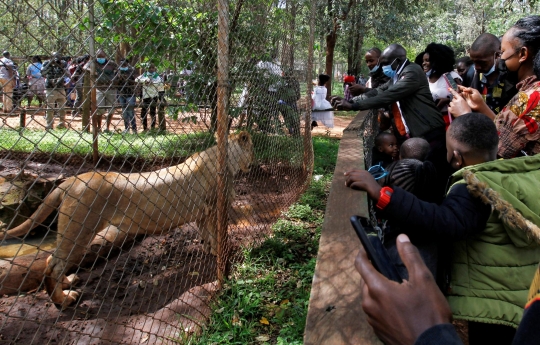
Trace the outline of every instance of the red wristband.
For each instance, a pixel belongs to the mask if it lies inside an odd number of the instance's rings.
[[[380,196],[376,206],[379,210],[383,210],[389,203],[391,199],[391,197],[393,193],[393,189],[389,187],[383,187],[380,191]]]

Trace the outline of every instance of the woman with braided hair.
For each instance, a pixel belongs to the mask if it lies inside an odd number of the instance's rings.
[[[449,111],[456,117],[467,113],[471,110],[482,113],[494,121],[499,133],[498,156],[507,159],[527,155],[537,155],[540,151],[540,16],[532,15],[519,20],[504,35],[501,42],[501,51],[498,63],[498,71],[516,74],[518,82],[515,86],[519,91],[499,113],[495,114],[486,104],[481,95],[476,89],[459,87],[461,93],[453,92],[454,98],[449,107]]]

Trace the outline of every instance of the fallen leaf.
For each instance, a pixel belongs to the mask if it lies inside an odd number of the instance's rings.
[[[283,300],[280,304],[280,305],[284,305],[289,303],[289,301],[290,300],[287,299]]]
[[[259,322],[262,324],[267,325],[269,325],[270,324],[268,320],[264,317],[263,316]]]
[[[147,335],[146,333],[141,339],[141,343],[144,343],[148,341],[149,337],[148,333]]]
[[[188,275],[194,276],[198,276],[199,274],[199,273],[195,271],[193,272],[188,273]]]
[[[242,323],[240,319],[237,311],[235,311],[232,319],[232,324],[235,326],[241,326],[242,324]]]
[[[265,342],[270,340],[270,337],[267,335],[261,335],[255,338],[255,339],[260,342]]]
[[[215,313],[219,313],[218,314],[223,312],[225,308],[223,307],[221,308],[216,310]]]

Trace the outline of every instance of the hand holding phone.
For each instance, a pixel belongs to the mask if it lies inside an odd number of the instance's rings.
[[[392,263],[382,243],[377,236],[368,236],[362,223],[367,226],[366,218],[362,218],[354,215],[350,220],[352,225],[364,248],[367,254],[369,259],[376,270],[389,279],[401,283],[402,279],[394,265]]]

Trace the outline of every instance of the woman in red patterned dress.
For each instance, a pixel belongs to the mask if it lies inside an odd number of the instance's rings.
[[[450,103],[449,110],[454,116],[459,116],[472,110],[483,113],[494,120],[499,133],[499,141],[498,156],[507,159],[525,155],[534,155],[540,153],[540,16],[533,15],[523,18],[517,21],[515,25],[506,32],[502,39],[499,63],[499,71],[517,74],[518,82],[516,86],[519,91],[498,114],[494,114],[486,104],[478,91],[471,88],[460,87],[461,93],[454,93],[454,100]]]

